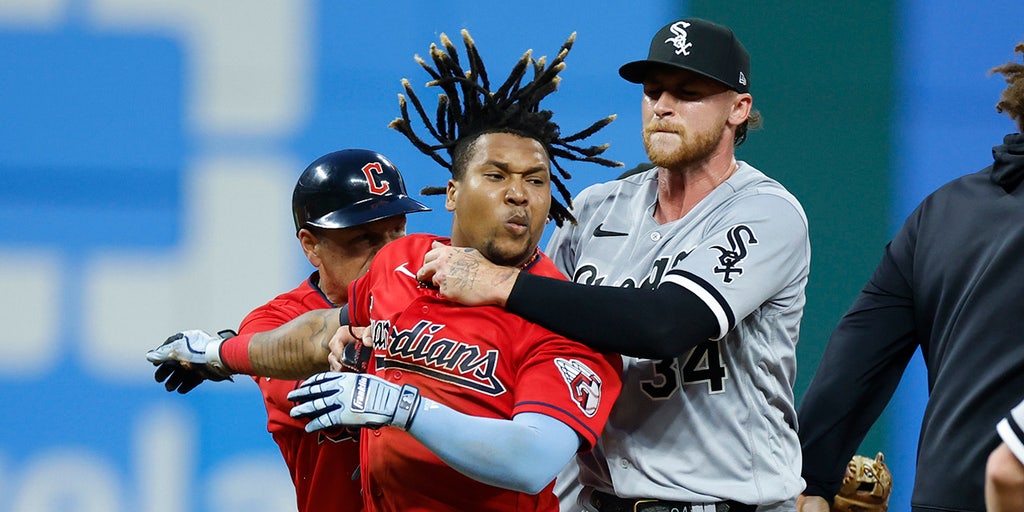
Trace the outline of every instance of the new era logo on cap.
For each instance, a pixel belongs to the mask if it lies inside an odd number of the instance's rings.
[[[742,93],[749,92],[749,54],[729,28],[698,18],[688,18],[665,25],[652,39],[647,59],[631,62],[622,66],[619,71],[620,75],[627,80],[636,83],[642,83],[648,69],[653,65],[663,65],[692,71],[722,83],[732,89]]]

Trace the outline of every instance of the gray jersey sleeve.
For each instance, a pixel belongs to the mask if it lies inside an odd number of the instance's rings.
[[[746,317],[767,300],[775,301],[783,308],[791,306],[803,297],[795,288],[792,294],[780,293],[808,267],[809,250],[805,247],[808,239],[807,225],[801,210],[785,195],[769,193],[756,193],[739,198],[722,208],[723,214],[706,225],[705,231],[692,247],[683,249],[686,254],[668,273],[663,282],[684,287],[700,297],[719,319],[720,333],[716,339],[720,339],[736,325],[737,320]]]
[[[1002,440],[1023,464],[1024,462],[1024,401],[1012,409],[1008,416],[1001,420],[997,425],[997,431]]]

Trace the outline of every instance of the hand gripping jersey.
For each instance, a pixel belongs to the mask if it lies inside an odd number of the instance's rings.
[[[287,400],[286,395],[303,381],[283,380],[253,377],[262,392],[268,415],[268,430],[278,445],[288,467],[296,490],[298,512],[356,512],[362,510],[359,480],[353,478],[359,463],[359,444],[347,434],[305,433],[305,421],[291,418],[288,413],[295,404]],[[239,330],[240,337],[271,330],[280,326],[308,311],[335,307],[315,285],[314,280],[319,276],[315,273],[306,282],[290,292],[281,295],[250,313],[243,321]]]
[[[802,489],[793,389],[796,367],[795,347],[804,304],[810,254],[807,220],[798,201],[779,184],[742,161],[736,172],[681,219],[660,225],[653,218],[657,197],[657,168],[624,179],[590,186],[574,202],[578,226],[564,225],[552,235],[548,249],[557,266],[576,282],[594,285],[652,289],[662,286],[682,286],[696,294],[719,318],[719,336],[671,359],[655,360],[624,357],[623,389],[597,448],[578,457],[582,484],[623,497],[652,498],[703,503],[729,499],[753,505],[776,504],[792,507],[792,500]]]
[[[582,441],[581,451],[595,444],[620,388],[620,357],[603,355],[495,307],[465,307],[439,298],[436,290],[422,285],[414,278],[433,240],[449,241],[430,235],[410,235],[388,244],[376,255],[367,274],[351,285],[349,306],[353,325],[371,325],[375,334],[374,373],[397,385],[410,384],[419,387],[421,395],[445,404],[460,412],[482,417],[509,419],[519,413],[539,413],[558,419],[576,431]],[[388,427],[364,432],[361,437],[363,488],[368,510],[381,511],[484,511],[557,511],[558,503],[549,485],[536,496],[483,484],[453,470],[406,432]],[[523,271],[564,279],[548,257],[541,255]],[[387,331],[390,336],[375,335]]]

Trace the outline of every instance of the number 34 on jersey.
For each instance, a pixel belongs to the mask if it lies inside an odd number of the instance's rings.
[[[710,395],[725,392],[725,382],[728,378],[727,368],[722,362],[720,344],[720,340],[707,340],[692,349],[685,359],[685,362],[680,369],[679,362],[684,358],[676,358],[657,361],[652,367],[652,378],[641,382],[643,391],[653,399],[666,399],[674,395],[681,385],[694,385],[705,384]]]

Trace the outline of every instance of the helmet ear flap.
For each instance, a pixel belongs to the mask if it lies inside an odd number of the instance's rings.
[[[307,167],[297,181],[292,198],[292,209],[296,232],[305,227],[312,226],[329,229],[338,229],[363,224],[391,216],[429,210],[426,206],[408,196],[402,176],[391,161],[375,151],[360,149],[348,149],[330,153],[317,159]]]

